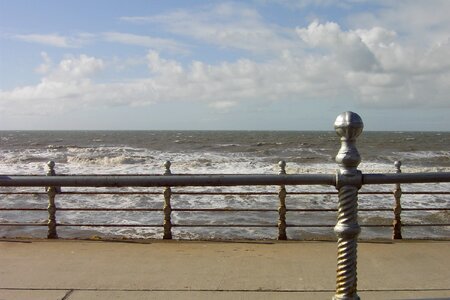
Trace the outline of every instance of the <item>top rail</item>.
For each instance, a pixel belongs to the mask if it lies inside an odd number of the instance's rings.
[[[80,187],[138,187],[191,186],[247,186],[270,185],[329,185],[336,186],[337,177],[342,175],[330,174],[305,174],[283,175],[238,175],[215,174],[211,175],[157,175],[139,176],[135,175],[129,176],[104,175],[98,176],[83,175],[49,176],[0,176],[0,186],[44,187],[53,186]],[[373,184],[408,183],[450,182],[450,172],[434,173],[403,173],[381,174],[362,174],[362,185]]]
[[[88,176],[90,175],[79,176],[0,176],[0,186],[16,186],[39,187],[55,186],[78,187],[144,187],[185,186],[246,186],[269,185],[335,185],[336,180],[335,175],[313,174],[303,174],[299,175],[159,175],[137,176]]]
[[[450,172],[435,172],[431,173],[409,173],[375,174],[363,174],[362,184],[379,184],[402,183],[431,183],[450,182]]]

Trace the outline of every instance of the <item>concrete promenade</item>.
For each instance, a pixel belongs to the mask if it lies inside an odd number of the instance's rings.
[[[336,246],[334,242],[260,241],[222,242],[156,241],[109,241],[37,240],[5,240],[0,240],[0,300],[30,299],[34,300],[147,299],[330,299],[334,295],[336,262]],[[387,241],[383,242],[360,242],[358,246],[358,289],[361,299],[450,299],[450,242],[416,241],[404,241],[396,242]]]

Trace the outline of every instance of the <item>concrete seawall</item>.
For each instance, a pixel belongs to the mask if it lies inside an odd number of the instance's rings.
[[[144,241],[125,241],[121,242],[57,240],[0,240],[0,299],[60,299],[69,300],[92,299],[330,299],[334,294],[336,270],[336,244],[332,242],[313,242],[243,241],[230,242]],[[387,241],[382,242],[361,242],[358,246],[358,293],[362,299],[450,299],[450,241]]]

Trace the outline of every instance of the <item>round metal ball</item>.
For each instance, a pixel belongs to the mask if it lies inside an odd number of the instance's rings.
[[[358,137],[361,133],[363,129],[364,125],[361,117],[357,114],[348,110],[347,112],[341,113],[336,119],[334,126],[336,133],[340,136],[348,139],[352,139]]]

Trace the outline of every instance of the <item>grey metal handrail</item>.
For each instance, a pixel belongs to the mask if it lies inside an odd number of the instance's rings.
[[[399,173],[377,174],[362,174],[362,185],[375,184],[385,184],[408,183],[433,183],[450,182],[450,172],[432,172],[428,173]]]
[[[264,174],[258,175],[237,175],[231,174],[193,175],[142,175],[136,176],[83,175],[27,176],[0,176],[0,186],[9,187],[46,187],[50,186],[69,187],[159,187],[170,186],[174,187],[187,186],[253,186],[284,185],[324,185],[337,186],[336,182],[345,178],[340,174],[301,174],[279,175]],[[362,174],[362,185],[376,184],[411,183],[450,182],[450,172],[434,172],[432,173],[403,173],[397,174],[393,173],[379,174]]]
[[[58,175],[49,177],[45,176],[0,176],[0,186],[44,187],[49,186],[74,187],[138,187],[191,186],[254,186],[261,185],[265,186],[270,185],[334,185],[335,179],[335,175],[314,174],[296,175],[225,175],[221,174],[219,175],[155,175],[133,176],[91,176],[87,175],[77,176],[60,176]]]

